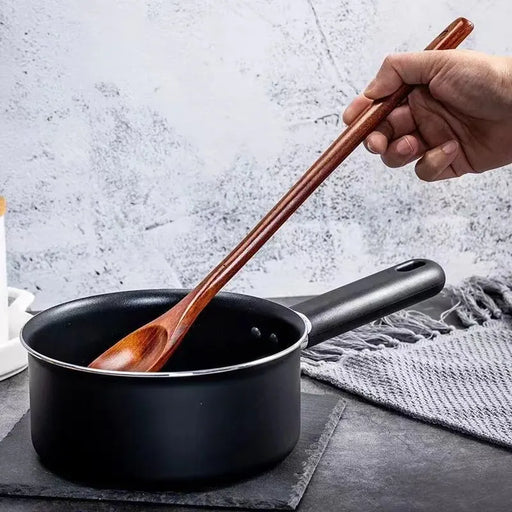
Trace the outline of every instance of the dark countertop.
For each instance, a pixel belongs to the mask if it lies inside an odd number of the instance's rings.
[[[350,394],[303,377],[303,391],[320,394],[331,393],[345,397],[348,406],[297,510],[301,512],[360,512],[441,511],[460,512],[472,511],[507,512],[512,510],[512,452],[449,430],[420,422],[371,403]],[[158,510],[169,512],[190,511],[190,507],[22,498],[0,498],[0,510],[17,512],[40,511],[51,512],[58,511],[105,512],[118,511],[135,512]],[[22,414],[27,406],[27,371],[0,383],[0,437],[4,436]],[[447,309],[446,299],[439,297],[416,308],[433,315]],[[284,299],[288,303],[298,302],[298,299]]]

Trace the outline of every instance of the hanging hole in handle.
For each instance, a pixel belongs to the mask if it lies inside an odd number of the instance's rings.
[[[407,262],[396,267],[396,270],[400,272],[408,272],[424,266],[426,262],[422,260],[413,260],[408,262]]]

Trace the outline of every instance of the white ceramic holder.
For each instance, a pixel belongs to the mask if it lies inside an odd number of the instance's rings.
[[[27,291],[14,288],[8,288],[8,297],[12,301],[9,306],[7,314],[8,320],[8,331],[9,333],[7,342],[0,342],[0,380],[6,379],[22,371],[26,368],[28,363],[26,350],[22,347],[19,336],[21,329],[32,316],[27,310],[34,300],[34,295]]]

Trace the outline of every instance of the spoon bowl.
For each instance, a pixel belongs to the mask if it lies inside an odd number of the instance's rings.
[[[140,372],[153,370],[147,365],[152,361],[158,360],[164,352],[168,337],[166,329],[162,326],[149,324],[131,333],[109,349],[96,359],[89,366],[92,368],[101,368],[107,370],[133,371]]]
[[[161,370],[188,330],[183,321],[190,298],[189,294],[164,314],[153,321],[141,327],[123,338],[94,360],[88,367],[92,368],[119,371],[148,372]],[[186,317],[191,318],[193,311]]]

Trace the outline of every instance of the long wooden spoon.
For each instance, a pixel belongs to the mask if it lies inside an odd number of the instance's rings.
[[[160,370],[175,350],[200,313],[220,290],[263,245],[312,193],[343,161],[412,90],[412,86],[403,84],[398,90],[386,98],[376,101],[365,111],[343,132],[289,191],[226,258],[216,267],[187,295],[183,299],[164,314],[125,337],[92,362],[88,367],[99,369],[142,372]],[[473,24],[465,18],[458,18],[427,46],[426,50],[439,50],[456,48],[468,35],[473,30]]]

